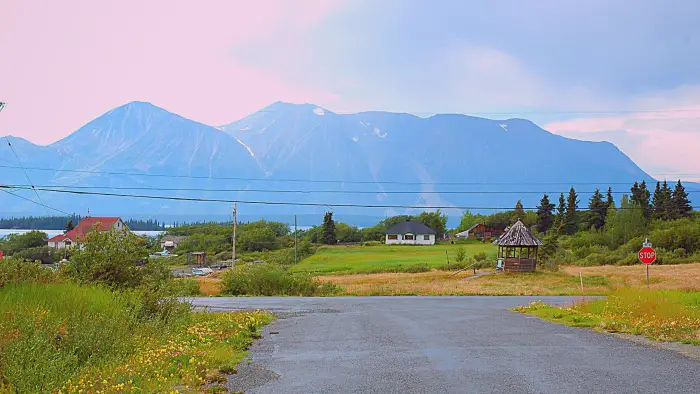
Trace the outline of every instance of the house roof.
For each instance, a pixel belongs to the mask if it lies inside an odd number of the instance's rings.
[[[531,231],[519,220],[514,225],[509,228],[507,232],[502,235],[495,243],[500,246],[540,246],[544,244],[541,241],[533,235]]]
[[[87,217],[82,219],[74,229],[63,234],[60,234],[48,240],[50,242],[58,242],[66,240],[64,239],[69,239],[74,242],[77,242],[78,238],[82,238],[89,232],[93,230],[93,228],[99,231],[109,231],[116,222],[121,219],[118,217]]]
[[[397,223],[386,230],[385,234],[404,234],[408,233],[417,234],[436,234],[436,231],[432,229],[424,224],[420,222],[415,222],[410,220]]]

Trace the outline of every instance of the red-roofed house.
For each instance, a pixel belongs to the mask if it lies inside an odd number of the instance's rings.
[[[47,246],[60,249],[63,248],[71,248],[77,246],[87,233],[94,230],[101,231],[109,231],[113,229],[128,231],[128,228],[124,222],[118,217],[87,217],[82,219],[78,225],[74,229],[63,234],[58,235],[49,239]]]

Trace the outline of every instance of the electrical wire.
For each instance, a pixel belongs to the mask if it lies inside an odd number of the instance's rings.
[[[263,205],[313,206],[322,207],[326,207],[330,206],[335,207],[372,208],[394,208],[417,209],[440,209],[483,210],[512,210],[512,207],[480,207],[458,206],[445,205],[437,206],[405,205],[373,204],[317,203],[272,201],[268,201],[217,199],[209,199],[190,197],[162,196],[154,195],[125,194],[119,193],[92,192],[73,190],[65,190],[45,188],[38,188],[38,190],[49,192],[73,194],[78,195],[86,195],[109,196],[134,198],[182,201],[230,203],[236,202],[241,203]],[[641,207],[629,207],[625,208],[615,208],[619,210],[636,209],[646,209]],[[534,210],[538,207],[522,207],[526,210]],[[12,186],[6,185],[0,185],[0,188],[9,188]],[[584,208],[578,210],[583,211],[589,210]],[[700,206],[691,208],[695,209],[700,208]],[[28,189],[26,188],[16,188],[19,189]]]
[[[289,193],[312,194],[320,193],[331,194],[543,194],[554,195],[562,193],[566,194],[570,191],[483,191],[479,190],[459,191],[404,191],[339,190],[295,190],[273,189],[215,189],[167,187],[129,187],[107,186],[85,186],[63,185],[36,185],[36,187],[41,188],[96,189],[119,190],[143,190],[166,191],[189,191],[212,192],[249,192],[272,193]],[[629,191],[611,191],[612,194],[629,194]],[[592,194],[596,191],[576,191],[580,194]],[[7,185],[14,187],[27,187],[30,185]],[[686,190],[687,193],[700,192],[700,190]],[[598,191],[604,194],[608,192],[604,190]]]
[[[60,172],[81,173],[112,175],[120,175],[150,177],[179,178],[194,179],[221,180],[229,180],[271,182],[324,183],[361,184],[384,184],[407,185],[515,185],[599,185],[603,184],[608,185],[628,185],[635,181],[621,182],[514,182],[414,182],[392,181],[355,181],[333,180],[287,179],[257,178],[235,177],[220,177],[168,174],[153,174],[113,171],[73,170],[36,167],[21,167],[5,165],[0,165],[0,168],[12,168],[17,169],[22,168],[30,170]]]

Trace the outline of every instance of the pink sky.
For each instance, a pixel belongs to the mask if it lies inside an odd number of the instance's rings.
[[[549,131],[574,138],[612,141],[650,174],[696,173],[683,179],[700,179],[700,147],[700,85],[688,85],[633,97],[623,96],[595,84],[581,85],[578,80],[562,85],[514,53],[473,39],[437,39],[427,48],[402,41],[415,25],[399,32],[395,21],[388,20],[404,7],[400,1],[392,2],[396,7],[381,15],[374,3],[349,0],[210,0],[200,2],[179,0],[117,1],[98,0],[19,1],[0,0],[0,100],[8,103],[0,118],[0,135],[19,136],[42,145],[61,139],[96,117],[129,101],[147,101],[185,117],[215,126],[232,122],[276,101],[317,104],[336,111],[389,110],[423,113],[436,111],[465,113],[525,109],[584,111],[602,109],[698,109],[693,113],[672,113],[665,117],[643,114],[577,118],[546,123],[547,119],[532,118]],[[405,61],[392,45],[414,54],[430,62]],[[397,38],[369,52],[364,44],[383,38]],[[240,54],[251,47],[257,52],[245,63]],[[339,21],[348,22],[344,29],[325,35]],[[460,1],[431,8],[447,11]],[[365,22],[372,14],[387,23]],[[424,56],[424,49],[440,49]],[[311,40],[320,50],[313,54]],[[362,58],[369,63],[355,63]]]
[[[115,107],[131,101],[148,101],[189,118],[213,125],[228,123],[277,101],[330,103],[336,98],[334,94],[284,81],[271,74],[239,64],[230,54],[235,45],[269,34],[293,35],[313,26],[334,10],[340,3],[321,0],[286,1],[282,0],[228,1],[78,1],[71,0],[53,2],[5,1],[0,8],[0,46],[2,53],[0,64],[0,100],[8,103],[0,118],[0,135],[16,135],[40,144],[51,143],[69,134],[92,119]]]

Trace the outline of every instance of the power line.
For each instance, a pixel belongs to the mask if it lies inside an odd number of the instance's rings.
[[[24,173],[28,181],[32,186],[32,189],[36,195],[38,199],[40,204],[39,205],[45,206],[41,198],[36,189],[35,189],[31,180],[19,157],[14,148],[10,142],[8,137],[6,136],[5,135],[5,139],[8,145],[12,151],[16,159]],[[49,214],[47,209],[46,213]],[[4,107],[4,102],[3,105]]]
[[[599,185],[603,184],[608,185],[628,185],[634,182],[633,180],[626,182],[414,182],[392,181],[355,181],[335,180],[287,179],[257,178],[235,177],[221,177],[169,174],[152,174],[128,172],[112,171],[76,170],[60,169],[36,167],[21,167],[5,165],[0,165],[0,168],[12,168],[17,169],[22,168],[28,170],[97,174],[154,177],[195,179],[222,180],[230,180],[272,182],[324,183],[363,184],[384,184],[407,185],[511,185]]]
[[[192,188],[183,188],[175,187],[171,188],[161,187],[129,187],[107,186],[85,186],[63,185],[37,185],[36,187],[42,188],[93,189],[124,190],[143,190],[166,191],[189,191],[212,192],[249,192],[272,193],[288,193],[311,194],[321,193],[328,194],[431,194],[546,194],[553,195],[561,193],[568,194],[569,190],[563,191],[485,191],[481,190],[457,191],[452,190],[448,191],[416,191],[404,190],[400,191],[342,190],[313,190],[269,189],[214,189]],[[612,194],[629,194],[629,191],[611,191]],[[576,191],[580,194],[592,194],[596,191]],[[7,185],[14,187],[27,187],[30,185]],[[700,190],[685,190],[689,193],[694,192],[700,192]],[[602,193],[607,193],[607,191],[602,191]]]
[[[177,201],[233,203],[236,202],[240,203],[264,205],[312,206],[333,208],[338,207],[371,208],[394,208],[417,209],[434,209],[489,210],[511,210],[514,208],[498,207],[479,207],[457,206],[431,206],[409,205],[368,204],[330,203],[312,203],[296,202],[266,201],[215,199],[209,199],[189,197],[159,196],[100,192],[92,192],[72,190],[64,190],[45,188],[37,188],[40,190],[49,192],[64,193],[82,195],[88,195],[109,196],[148,199],[170,200]],[[642,207],[629,207],[625,208],[615,208],[619,210],[624,209],[646,209]],[[530,210],[534,210],[538,207],[524,207],[523,209]],[[6,185],[0,185],[0,188],[9,188],[12,186]],[[578,209],[581,211],[586,211],[589,209]],[[691,208],[695,209],[700,208],[700,206]],[[18,189],[29,189],[27,187]]]
[[[11,192],[0,187],[0,191],[1,190],[9,194],[22,199],[33,203],[44,207],[50,209],[70,216],[71,214],[67,212],[46,205],[19,195]]]

